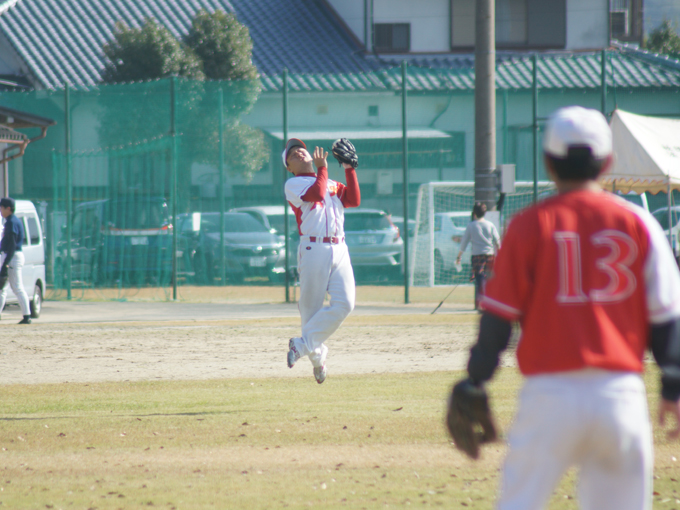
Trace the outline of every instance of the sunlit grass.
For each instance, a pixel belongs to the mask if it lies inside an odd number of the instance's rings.
[[[482,460],[473,463],[451,447],[443,426],[444,400],[458,372],[433,373],[332,376],[321,387],[309,379],[233,379],[229,380],[3,386],[0,401],[0,500],[3,508],[250,508],[373,508],[425,506],[492,508],[505,446],[500,443],[485,447]],[[678,443],[669,443],[657,429],[655,508],[677,508]],[[515,369],[503,368],[489,388],[500,427],[506,431],[513,415],[521,379]],[[557,489],[550,508],[573,509],[577,508],[572,473]],[[650,406],[655,415],[658,382],[655,370],[649,370]]]

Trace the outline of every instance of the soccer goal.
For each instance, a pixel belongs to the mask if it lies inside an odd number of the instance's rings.
[[[410,284],[414,286],[429,286],[458,284],[468,282],[470,273],[470,246],[462,256],[462,266],[456,267],[455,261],[465,229],[471,218],[471,213],[474,202],[474,182],[432,182],[420,185],[418,192],[414,234],[410,241],[409,258]],[[493,211],[487,212],[486,218],[495,223],[502,237],[505,226],[512,216],[525,207],[533,203],[533,182],[517,181],[515,185],[515,193],[506,195],[501,212]],[[539,200],[555,193],[554,184],[542,181],[538,183]]]

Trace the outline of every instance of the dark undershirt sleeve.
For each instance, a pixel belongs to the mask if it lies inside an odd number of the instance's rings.
[[[13,257],[16,250],[16,239],[13,231],[10,222],[6,222],[4,233],[3,231],[2,248],[6,255],[5,259],[3,263],[3,268],[7,266],[11,261]]]
[[[664,399],[674,402],[680,400],[680,319],[676,319],[659,325],[652,325],[650,328],[650,347],[657,363],[661,369],[662,373],[661,380],[662,385],[661,394]]]
[[[481,318],[478,338],[476,344],[471,348],[470,357],[468,364],[468,373],[474,384],[480,384],[490,379],[499,363],[499,356],[507,347],[509,342],[512,330],[512,324],[508,321],[493,314],[488,312],[484,312]]]

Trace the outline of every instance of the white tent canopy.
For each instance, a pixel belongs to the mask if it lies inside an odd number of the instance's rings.
[[[672,119],[639,115],[616,109],[610,122],[613,136],[614,162],[612,169],[602,178],[602,183],[605,188],[611,190],[615,189],[625,193],[631,191],[638,193],[647,192],[655,194],[661,191],[668,191],[669,188],[680,189],[680,119]]]

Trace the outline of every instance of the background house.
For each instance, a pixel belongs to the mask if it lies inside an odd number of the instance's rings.
[[[272,0],[145,0],[132,4],[123,1],[75,0],[66,4],[53,0],[4,2],[0,25],[0,74],[10,81],[35,87],[29,93],[18,87],[0,94],[0,103],[61,120],[44,141],[38,142],[22,164],[10,165],[10,173],[21,176],[23,196],[52,202],[61,197],[64,142],[64,84],[70,84],[73,179],[75,200],[96,198],[114,185],[115,162],[122,158],[132,166],[124,180],[130,190],[141,189],[132,176],[141,176],[150,163],[132,163],[131,147],[140,148],[152,138],[164,139],[170,129],[170,81],[117,85],[99,85],[104,59],[100,46],[112,38],[111,31],[116,20],[135,26],[151,15],[181,37],[198,8],[231,10],[248,26],[253,40],[253,60],[261,74],[262,94],[243,121],[262,130],[270,148],[270,158],[250,180],[241,177],[237,169],[227,169],[227,182],[220,186],[217,164],[205,155],[217,152],[215,143],[192,135],[190,107],[177,118],[180,170],[189,181],[180,184],[191,200],[181,207],[190,210],[215,210],[222,191],[229,206],[280,202],[284,173],[278,159],[283,137],[282,69],[289,69],[288,135],[302,137],[314,144],[327,144],[340,135],[354,139],[362,152],[360,177],[365,205],[401,213],[403,188],[400,153],[401,119],[401,60],[408,60],[411,198],[421,182],[474,179],[474,111],[473,0]],[[679,114],[680,65],[627,46],[610,47],[609,3],[580,0],[498,0],[496,4],[497,28],[497,162],[516,163],[518,180],[530,180],[533,175],[532,54],[537,53],[538,117],[542,119],[562,104],[580,104],[611,112],[617,107],[644,114]],[[127,108],[140,115],[140,130],[129,130],[124,157],[102,138],[108,113],[117,108],[124,117]],[[165,165],[167,148],[160,140],[144,158]],[[188,104],[183,85],[177,91],[179,105]],[[339,168],[332,164],[331,176],[343,178]],[[217,122],[216,118],[204,117],[201,122]],[[603,73],[602,50],[607,48]],[[539,160],[539,177],[544,178]],[[149,134],[150,125],[159,126]]]

